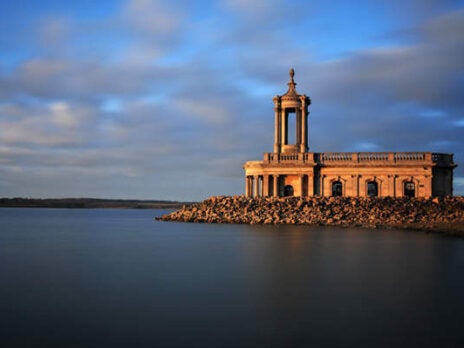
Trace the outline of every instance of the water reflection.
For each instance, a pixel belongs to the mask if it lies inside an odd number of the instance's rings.
[[[447,259],[442,246],[454,242],[426,235],[393,231],[326,228],[310,228],[302,226],[279,226],[271,228],[257,226],[252,228],[253,237],[246,240],[242,245],[247,264],[253,265],[247,269],[250,287],[249,302],[255,304],[254,318],[264,341],[280,341],[295,344],[314,342],[332,342],[339,345],[347,341],[360,343],[373,342],[395,345],[407,342],[430,345],[430,339],[424,337],[424,330],[436,330],[434,312],[450,320],[450,325],[458,331],[456,317],[462,317],[463,301],[450,287],[453,282],[443,283],[443,269],[436,268]],[[453,302],[445,306],[443,302],[450,292],[454,293]],[[439,340],[447,340],[447,335],[435,333]],[[460,272],[454,267],[455,276]],[[461,281],[456,278],[453,283]]]
[[[345,346],[457,346],[464,342],[461,325],[464,319],[464,241],[411,232],[298,226],[262,226],[165,223],[152,221],[153,212],[136,210],[0,210],[0,219],[4,227],[0,232],[0,278],[5,285],[0,288],[0,310],[5,314],[0,320],[1,347],[11,346],[164,347],[206,346],[219,347],[272,347]]]

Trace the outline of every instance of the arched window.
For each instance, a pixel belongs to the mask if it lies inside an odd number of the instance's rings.
[[[341,196],[343,195],[342,188],[342,183],[339,181],[334,181],[332,184],[332,196]]]
[[[377,182],[373,181],[369,181],[367,184],[367,196],[372,197],[377,197],[378,195],[378,186]]]
[[[409,197],[415,197],[415,186],[414,182],[410,181],[404,183],[404,196]]]
[[[284,196],[293,196],[294,194],[294,190],[292,186],[290,185],[286,185],[284,188]]]

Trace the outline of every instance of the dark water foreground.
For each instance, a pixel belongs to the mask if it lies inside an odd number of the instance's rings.
[[[410,347],[464,347],[464,240],[446,238],[434,235],[391,230],[279,225],[231,225],[170,223],[152,221],[153,215],[162,216],[162,211],[134,210],[0,209],[0,347],[331,347],[335,346]]]

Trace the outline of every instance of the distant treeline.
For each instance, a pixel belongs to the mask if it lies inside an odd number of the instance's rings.
[[[78,198],[70,198],[56,199],[52,198],[48,199],[20,198],[0,198],[0,207],[18,207],[51,208],[121,208],[144,209],[175,209],[180,208],[184,205],[192,204],[190,202],[167,201],[163,200],[135,200],[113,199]]]

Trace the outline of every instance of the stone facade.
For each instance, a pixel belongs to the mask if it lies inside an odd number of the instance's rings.
[[[273,153],[265,153],[262,161],[247,161],[244,166],[246,182],[245,189],[247,197],[322,196],[348,196],[363,197],[367,196],[394,197],[424,197],[453,195],[453,170],[456,166],[453,162],[453,154],[425,152],[342,152],[318,153],[308,152],[308,108],[311,103],[309,96],[297,94],[293,68],[291,69],[288,90],[284,95],[273,97],[275,116],[274,149]],[[289,143],[289,117],[295,117],[295,144]]]

